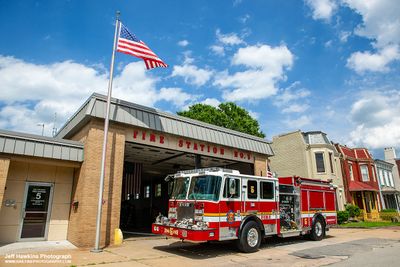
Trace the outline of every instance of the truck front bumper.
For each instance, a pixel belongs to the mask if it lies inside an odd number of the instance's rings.
[[[153,225],[152,223],[152,231],[154,234],[158,234],[175,238],[193,241],[196,242],[203,242],[207,241],[218,240],[218,234],[216,229],[195,230],[193,229],[181,228],[163,225],[154,223]]]

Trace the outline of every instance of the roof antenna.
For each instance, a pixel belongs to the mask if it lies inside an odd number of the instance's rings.
[[[41,135],[44,136],[44,130],[45,124],[43,123],[39,123],[36,125],[42,127]]]
[[[57,129],[55,125],[56,125],[57,114],[55,111],[54,115],[53,126],[52,131],[52,135],[54,138],[57,132]]]

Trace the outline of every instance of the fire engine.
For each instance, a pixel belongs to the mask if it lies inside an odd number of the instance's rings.
[[[253,252],[258,250],[262,238],[273,235],[284,237],[307,235],[313,240],[321,240],[330,226],[335,225],[337,221],[335,203],[335,189],[331,183],[323,181],[298,177],[278,177],[280,178],[243,175],[239,171],[216,168],[183,171],[167,176],[172,188],[168,211],[168,217],[159,215],[152,227],[153,233],[195,242],[236,240],[239,249],[244,252]]]

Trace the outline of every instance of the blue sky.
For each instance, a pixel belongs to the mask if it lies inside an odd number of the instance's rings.
[[[155,51],[170,67],[146,71],[143,62],[133,57],[117,53],[113,96],[174,113],[198,102],[215,105],[225,101],[233,101],[247,109],[260,123],[269,140],[275,135],[299,129],[304,131],[319,130],[326,132],[331,140],[352,146],[368,147],[376,157],[382,157],[384,147],[391,146],[400,148],[400,0],[365,1],[351,0],[259,1],[241,0],[203,1],[4,1],[0,2],[0,33],[3,38],[0,44],[0,128],[41,134],[39,123],[45,123],[45,135],[51,135],[55,113],[57,113],[55,126],[59,128],[93,92],[106,93],[116,11],[120,9],[122,23]]]

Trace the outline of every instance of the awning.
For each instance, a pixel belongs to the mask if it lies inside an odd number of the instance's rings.
[[[370,185],[366,183],[355,181],[350,181],[349,187],[349,191],[374,191],[378,192],[379,190]]]

